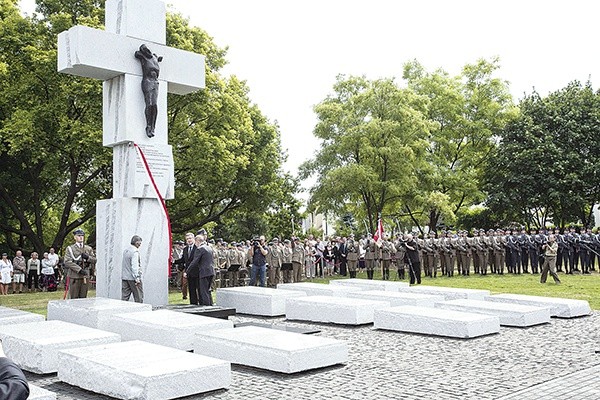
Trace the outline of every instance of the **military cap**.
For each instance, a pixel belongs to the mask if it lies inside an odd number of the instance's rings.
[[[2,257],[7,257],[8,256],[7,253],[2,253]]]
[[[275,236],[272,240],[272,242],[279,242],[279,239],[276,237]]]
[[[207,235],[207,231],[203,228],[199,230],[198,230],[196,234],[199,235]]]
[[[285,239],[284,242],[284,243],[289,244],[287,243],[291,243],[289,239]]]
[[[211,244],[215,244],[215,240],[214,239],[210,239],[209,242]]]
[[[85,233],[82,229],[78,228],[80,229],[77,229],[73,231],[73,235],[83,235],[81,236],[85,235]]]

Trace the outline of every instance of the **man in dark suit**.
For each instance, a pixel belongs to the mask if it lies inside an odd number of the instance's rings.
[[[195,237],[193,233],[189,232],[185,234],[186,243],[183,249],[183,254],[181,258],[175,261],[175,264],[178,265],[178,269],[183,268],[183,274],[181,282],[181,288],[183,297],[183,301],[187,299],[188,291],[188,279],[186,276],[185,272],[189,266],[192,260],[193,255],[196,248],[195,243]]]
[[[196,248],[193,253],[190,264],[186,269],[184,276],[187,276],[190,293],[190,304],[212,305],[212,297],[210,291],[211,284],[214,277],[214,254],[212,249],[206,242],[206,231],[202,228],[197,234],[195,238],[196,242],[195,244]]]
[[[12,361],[5,357],[0,340],[0,399],[21,400],[26,400],[29,396],[30,393],[27,381],[21,369]]]
[[[338,242],[336,254],[336,261],[339,266],[339,274],[343,276],[347,276],[347,256],[348,252],[346,242],[346,237],[341,237]]]

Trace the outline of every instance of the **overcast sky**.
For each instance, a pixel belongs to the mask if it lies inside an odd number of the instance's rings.
[[[510,82],[511,91],[516,101],[534,88],[542,95],[561,88],[574,79],[585,81],[591,76],[595,89],[600,79],[600,57],[598,53],[598,17],[600,13],[600,2],[591,0],[549,1],[523,0],[484,1],[466,0],[305,0],[301,1],[281,0],[167,0],[174,10],[189,18],[192,25],[199,26],[208,32],[219,46],[229,46],[228,64],[223,73],[236,75],[248,83],[251,98],[271,120],[280,123],[282,144],[290,156],[285,168],[294,174],[299,164],[311,156],[318,145],[312,134],[316,121],[312,107],[329,95],[337,74],[365,75],[369,78],[394,77],[401,78],[403,63],[416,58],[430,71],[440,67],[456,75],[463,65],[484,58],[499,56],[502,67],[497,76]],[[34,0],[24,0],[24,8],[30,7]]]

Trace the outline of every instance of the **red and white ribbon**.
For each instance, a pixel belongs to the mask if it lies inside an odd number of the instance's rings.
[[[167,221],[167,225],[169,242],[168,255],[169,253],[168,262],[168,276],[171,277],[172,253],[172,239],[171,224],[169,215],[166,203],[159,190],[142,149],[135,143],[133,143],[142,161],[146,171],[161,204]]]

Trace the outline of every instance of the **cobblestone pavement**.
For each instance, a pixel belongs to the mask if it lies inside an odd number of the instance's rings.
[[[232,385],[227,389],[185,399],[245,400],[256,399],[348,399],[524,399],[600,399],[600,354],[595,354],[595,350],[600,350],[600,312],[596,311],[591,316],[573,319],[552,319],[551,323],[529,328],[502,328],[500,334],[466,340],[443,338],[376,330],[372,326],[351,327],[286,321],[282,318],[269,318],[267,322],[320,329],[319,335],[348,341],[349,359],[347,364],[309,372],[287,375],[239,366],[232,366]],[[58,400],[87,400],[108,398],[59,382],[56,375],[37,375],[27,373],[30,382],[58,393]],[[266,319],[235,316],[234,322],[261,321]]]

